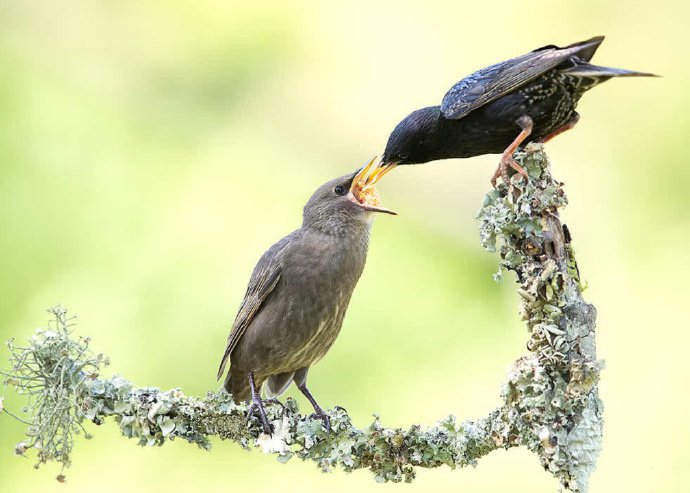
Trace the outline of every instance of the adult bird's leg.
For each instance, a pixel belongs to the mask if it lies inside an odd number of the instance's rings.
[[[555,130],[555,131],[539,140],[540,143],[545,143],[564,132],[571,129],[579,122],[580,116],[578,113],[574,113],[570,120],[564,125]]]
[[[249,373],[249,379],[252,403],[247,410],[247,416],[251,415],[257,409],[264,433],[271,435],[271,427],[269,423],[265,412],[260,394],[256,387],[253,373]]]
[[[503,153],[497,169],[491,179],[492,186],[496,187],[496,183],[499,176],[507,183],[509,179],[507,173],[508,167],[513,169],[527,180],[528,176],[526,172],[513,158],[513,154],[525,139],[531,134],[533,126],[533,121],[529,116],[524,115],[516,120],[516,124],[523,130],[520,133]]]
[[[321,419],[327,432],[331,431],[330,417],[319,405],[311,394],[306,385],[306,379],[308,368],[304,368],[295,372],[294,381],[298,388],[309,401],[313,407],[315,412],[309,417]]]

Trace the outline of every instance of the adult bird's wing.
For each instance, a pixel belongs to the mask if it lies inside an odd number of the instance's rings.
[[[463,79],[453,86],[444,97],[441,106],[441,112],[446,119],[460,119],[476,109],[509,93],[549,70],[557,66],[572,56],[577,55],[586,60],[591,58],[604,37],[600,36],[561,48],[551,45],[536,50],[526,54],[482,69]]]
[[[262,256],[252,273],[246,293],[229,335],[225,352],[221,361],[217,375],[218,380],[223,375],[227,363],[233,350],[256,314],[261,308],[264,302],[280,281],[282,266],[281,261],[283,252],[289,243],[289,239],[287,236],[275,244]]]

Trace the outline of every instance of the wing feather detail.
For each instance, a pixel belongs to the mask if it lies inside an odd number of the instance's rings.
[[[604,37],[596,37],[591,39],[562,48],[547,46],[518,57],[487,67],[476,72],[461,80],[450,89],[444,97],[441,106],[441,111],[445,119],[460,119],[475,110],[513,91],[544,73],[556,67],[572,56],[582,55],[591,58],[597,46],[603,41]]]
[[[283,252],[289,243],[289,238],[285,237],[274,245],[262,256],[253,272],[242,304],[239,310],[229,335],[224,355],[219,366],[217,376],[218,380],[222,376],[231,354],[256,315],[262,307],[265,301],[279,283],[281,277]]]

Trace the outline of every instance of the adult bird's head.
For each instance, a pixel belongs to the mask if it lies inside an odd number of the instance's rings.
[[[390,135],[382,159],[382,164],[417,164],[439,159],[438,154],[446,147],[443,122],[439,105],[415,110],[399,123]]]
[[[374,213],[380,212],[395,215],[394,211],[381,207],[380,197],[375,188],[376,183],[395,166],[389,165],[375,164],[376,157],[364,167],[357,172],[337,178],[326,183],[317,189],[305,206],[303,212],[303,226],[315,228],[327,233],[340,234],[347,231],[347,227],[367,225],[371,222]]]

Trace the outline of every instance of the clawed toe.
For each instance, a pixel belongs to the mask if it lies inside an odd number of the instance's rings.
[[[523,115],[514,122],[522,129],[520,133],[511,144],[507,147],[503,153],[498,167],[491,180],[492,185],[495,189],[498,177],[501,176],[506,184],[510,184],[508,173],[508,167],[513,169],[527,180],[529,179],[526,172],[515,160],[512,156],[514,152],[518,149],[525,139],[531,134],[533,126],[533,120],[527,115]]]
[[[272,428],[262,407],[255,402],[253,402],[248,406],[246,416],[248,421],[253,414],[258,414],[259,419],[262,425],[263,432],[268,435],[272,435]]]
[[[316,412],[312,413],[309,417],[311,419],[319,419],[323,421],[324,429],[325,427],[326,431],[330,433],[331,429],[331,425],[330,416],[321,410],[320,412]]]
[[[248,378],[250,386],[251,396],[251,402],[247,409],[247,421],[253,413],[257,412],[265,434],[272,436],[272,429],[266,415],[260,393],[255,383],[254,374],[249,372]]]
[[[276,398],[270,398],[263,400],[264,404],[268,403],[271,404],[275,404],[281,407],[281,417],[285,412],[286,410],[286,406]]]
[[[504,155],[501,159],[497,168],[491,179],[491,183],[494,188],[496,188],[497,181],[500,176],[503,179],[504,183],[510,183],[511,178],[508,174],[508,169],[511,168],[517,172],[512,177],[521,176],[527,181],[530,179],[527,173],[515,160],[512,156]]]
[[[260,405],[257,401],[252,401],[247,410],[247,419],[249,420],[252,414],[257,414],[265,434],[272,435],[273,428],[269,422],[263,406],[266,404],[275,404],[281,407],[280,416],[282,417],[286,410],[286,406],[276,398],[268,398],[260,401]]]

